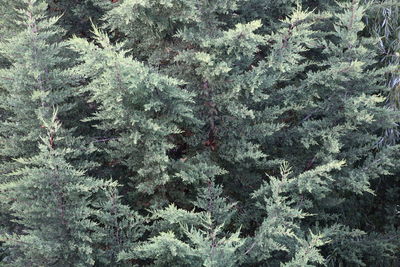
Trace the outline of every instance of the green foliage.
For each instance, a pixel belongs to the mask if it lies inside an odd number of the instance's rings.
[[[56,25],[58,18],[46,18],[47,5],[42,2],[32,1],[17,1],[10,4],[5,17],[4,34],[0,43],[0,56],[6,63],[0,68],[0,117],[1,121],[0,128],[0,184],[19,180],[16,176],[8,175],[21,167],[21,162],[15,161],[16,158],[28,158],[33,156],[39,151],[37,145],[41,135],[45,134],[44,127],[39,117],[47,118],[52,116],[52,106],[58,106],[60,117],[66,120],[71,127],[77,127],[79,118],[74,116],[76,94],[73,90],[73,84],[76,79],[66,71],[71,64],[71,60],[67,56],[65,45],[61,40],[63,30]],[[9,202],[1,200],[1,230],[10,233],[15,226],[12,222],[13,218],[9,210]],[[68,134],[65,141],[71,147],[82,145],[82,139]],[[79,149],[69,155],[73,159],[80,158],[78,165],[86,165],[82,151]],[[63,130],[69,132],[69,129]]]
[[[172,205],[162,210],[156,211],[153,215],[153,220],[162,220],[155,223],[154,231],[159,233],[150,239],[145,243],[133,249],[129,252],[120,253],[120,259],[142,258],[145,259],[152,259],[155,266],[164,266],[168,265],[181,266],[237,266],[240,258],[239,249],[244,245],[244,240],[240,236],[240,229],[233,233],[229,233],[225,227],[229,222],[234,212],[234,208],[235,204],[228,204],[226,199],[221,197],[222,189],[214,184],[211,179],[208,184],[200,191],[194,205],[203,211],[198,212],[179,209]],[[166,232],[161,229],[171,229]]]
[[[362,1],[292,0],[267,1],[255,0],[180,0],[46,1],[5,1],[0,10],[0,153],[1,248],[2,264],[8,266],[357,266],[399,266],[399,205],[398,84],[398,4],[391,0]],[[58,109],[57,117],[52,116],[54,107]]]
[[[104,0],[99,1],[87,0],[65,0],[61,1],[55,0],[45,0],[48,5],[47,12],[50,16],[61,16],[58,24],[64,28],[67,32],[67,35],[70,36],[74,34],[81,36],[89,37],[90,25],[90,20],[95,21],[100,23],[100,18],[103,14],[105,9],[106,11],[108,9],[112,2]]]
[[[281,178],[270,177],[269,182],[265,182],[262,187],[253,194],[253,198],[259,199],[257,205],[265,215],[264,219],[253,239],[252,244],[246,252],[256,259],[258,263],[268,261],[278,264],[279,262],[273,258],[273,252],[279,251],[285,253],[287,258],[292,260],[280,264],[284,266],[314,266],[310,263],[317,263],[321,264],[325,261],[318,248],[328,242],[322,234],[305,233],[301,227],[301,220],[310,215],[304,212],[294,204],[304,196],[296,192],[299,185],[300,176],[291,178],[291,171],[286,162],[281,167],[280,172]]]
[[[142,236],[146,228],[144,224],[145,222],[144,218],[135,212],[131,211],[130,207],[121,203],[121,196],[119,196],[115,182],[113,182],[101,191],[101,195],[93,205],[97,211],[95,219],[101,227],[97,229],[97,233],[100,237],[97,246],[98,260],[99,264],[106,266],[131,266],[129,262],[119,261],[118,258],[118,254],[123,251],[131,248],[137,245],[136,243]]]
[[[89,43],[82,39],[72,39],[70,42],[73,49],[81,54],[84,63],[76,67],[76,72],[84,78],[93,80],[81,90],[91,95],[90,100],[99,104],[98,110],[90,120],[99,121],[97,127],[106,133],[110,133],[107,149],[110,159],[115,159],[129,170],[130,178],[134,187],[141,193],[151,194],[162,193],[162,187],[172,179],[170,172],[172,163],[167,154],[174,146],[170,140],[172,136],[182,132],[182,125],[198,123],[193,116],[190,106],[193,101],[190,93],[179,88],[184,82],[161,75],[140,63],[125,55],[126,53],[119,45],[113,46],[105,35],[95,30],[95,40],[102,48],[97,48],[94,43]]]
[[[103,182],[86,176],[82,170],[74,169],[66,160],[66,155],[71,152],[70,149],[60,147],[59,142],[63,137],[58,135],[60,125],[55,120],[55,115],[51,121],[42,121],[47,133],[39,147],[40,151],[37,155],[29,158],[21,158],[17,160],[23,167],[12,173],[11,176],[20,177],[15,181],[1,187],[2,197],[7,196],[11,203],[11,210],[16,218],[15,222],[22,227],[21,231],[11,234],[6,234],[0,239],[4,242],[4,246],[9,248],[11,254],[4,259],[5,266],[49,266],[53,265],[66,266],[70,265],[77,266],[85,266],[94,264],[92,243],[96,236],[97,224],[89,218],[95,214],[95,210],[91,206],[91,196],[105,186]]]
[[[16,160],[24,166],[9,175],[19,177],[16,181],[5,184],[0,189],[2,198],[6,198],[11,204],[11,211],[19,230],[11,234],[5,234],[1,236],[1,240],[10,252],[4,261],[5,266],[88,266],[95,264],[95,260],[106,265],[116,266],[118,253],[128,247],[132,246],[141,235],[143,231],[142,219],[139,215],[130,211],[129,207],[121,204],[119,198],[115,182],[110,182],[86,176],[84,169],[77,169],[67,162],[68,154],[75,153],[72,149],[62,147],[62,132],[54,114],[50,121],[41,120],[48,134],[39,146],[39,153],[30,158]]]
[[[46,6],[43,2],[29,1],[20,1],[27,8],[15,10],[18,15],[13,22],[23,28],[12,36],[8,36],[0,45],[0,53],[11,65],[0,69],[0,86],[2,90],[2,97],[0,101],[0,108],[2,112],[2,121],[0,128],[1,173],[7,173],[13,170],[14,166],[19,166],[12,158],[29,157],[37,151],[37,142],[44,131],[37,115],[50,117],[52,106],[58,106],[60,117],[67,117],[66,113],[70,113],[76,103],[68,103],[68,99],[73,99],[76,95],[72,88],[75,79],[65,71],[70,65],[70,59],[66,58],[65,44],[59,41],[63,32],[56,24],[58,18],[47,19],[45,15]]]

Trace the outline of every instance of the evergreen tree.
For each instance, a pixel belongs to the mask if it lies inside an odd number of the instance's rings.
[[[251,244],[246,251],[250,258],[250,262],[269,262],[273,266],[277,265],[290,266],[314,266],[311,264],[324,264],[324,259],[318,248],[330,241],[322,233],[313,234],[310,228],[303,229],[301,221],[313,215],[302,211],[303,206],[299,205],[300,201],[304,201],[303,196],[298,192],[305,177],[301,175],[296,177],[292,177],[291,169],[289,168],[287,163],[282,163],[280,170],[280,178],[273,177],[269,177],[269,181],[264,183],[252,196],[254,199],[258,199],[257,204],[258,208],[262,210],[261,213],[265,214],[262,222],[254,237],[251,240]],[[323,171],[320,171],[319,175],[323,175]],[[275,257],[278,252],[279,257]],[[325,169],[325,173],[329,171]]]
[[[143,244],[120,254],[120,259],[130,259],[134,258],[149,259],[153,260],[154,266],[165,266],[169,265],[178,266],[237,266],[240,260],[239,250],[244,245],[244,239],[240,238],[240,229],[236,230],[233,234],[226,230],[235,211],[234,207],[236,203],[228,203],[227,199],[221,197],[222,189],[214,183],[213,179],[210,179],[206,187],[201,189],[193,206],[202,211],[197,212],[180,209],[173,204],[164,209],[155,211],[153,215],[154,224],[152,227],[154,232],[149,240]]]
[[[136,212],[131,211],[130,207],[121,203],[121,197],[118,192],[117,187],[115,182],[112,182],[102,191],[96,202],[93,203],[93,207],[95,207],[97,211],[95,218],[101,228],[96,229],[99,235],[98,242],[96,243],[97,251],[97,265],[102,266],[132,266],[129,261],[121,260],[118,254],[138,246],[138,242],[142,237],[146,230],[145,219]]]
[[[196,116],[204,123],[198,127],[187,129],[192,134],[182,137],[184,153],[179,164],[178,176],[187,181],[203,177],[207,170],[222,169],[218,174],[227,194],[240,201],[238,209],[244,212],[237,217],[237,224],[244,224],[245,233],[251,233],[252,224],[260,224],[263,220],[260,213],[254,211],[254,203],[248,200],[251,193],[263,183],[265,172],[276,173],[276,164],[285,159],[293,166],[294,173],[299,176],[299,191],[312,211],[322,216],[309,221],[324,221],[326,216],[347,216],[333,210],[356,200],[342,203],[341,199],[351,192],[362,194],[367,191],[372,192],[370,184],[373,179],[391,171],[393,162],[390,158],[397,149],[393,147],[375,151],[373,146],[378,140],[379,132],[394,125],[396,115],[382,106],[383,97],[377,95],[384,91],[382,80],[386,69],[373,69],[375,61],[375,40],[357,36],[364,29],[361,21],[365,10],[355,2],[342,5],[329,5],[321,0],[318,8],[335,11],[336,17],[325,13],[317,16],[297,9],[290,17],[279,22],[268,17],[263,21],[274,21],[266,31],[268,35],[254,34],[262,26],[258,21],[237,25],[235,29],[227,30],[236,20],[226,18],[238,16],[240,11],[257,5],[256,0],[242,6],[232,0],[227,6],[218,1],[186,4],[177,1],[170,3],[123,1],[106,14],[107,25],[122,40],[132,40],[126,46],[134,45],[131,53],[168,74],[182,78],[188,83],[187,88],[195,94],[196,106],[193,106]],[[137,10],[137,16],[130,16],[129,10]],[[168,25],[159,18],[168,19]],[[317,27],[321,32],[312,31]]]
[[[59,41],[63,32],[56,24],[57,18],[47,19],[46,14],[46,3],[28,0],[18,2],[24,8],[16,10],[18,16],[13,21],[23,29],[1,42],[0,48],[1,54],[11,64],[0,70],[0,86],[3,91],[3,96],[0,102],[0,107],[3,111],[2,116],[2,122],[0,126],[0,148],[1,174],[12,172],[19,165],[12,158],[27,157],[34,155],[37,151],[37,141],[44,130],[38,119],[38,114],[43,113],[50,117],[52,106],[58,106],[60,118],[69,118],[68,123],[78,122],[69,116],[75,105],[71,100],[75,98],[77,92],[73,88],[75,78],[66,71],[71,65],[71,60],[66,57],[65,44]],[[6,177],[2,175],[2,183]]]
[[[42,118],[42,123],[47,132],[47,136],[39,147],[40,151],[37,155],[25,159],[21,158],[16,160],[24,166],[10,175],[20,178],[15,181],[2,186],[0,191],[5,192],[11,204],[11,210],[16,222],[22,230],[9,234],[3,234],[0,239],[9,252],[2,262],[7,266],[92,266],[96,262],[116,266],[118,252],[133,245],[143,231],[142,220],[139,215],[131,212],[128,207],[120,203],[115,182],[109,182],[86,176],[85,170],[74,168],[67,160],[70,154],[76,153],[73,149],[62,147],[62,141],[65,137],[55,114],[49,122]]]
[[[15,181],[5,185],[0,189],[7,192],[7,196],[11,202],[11,208],[16,221],[23,229],[19,233],[7,234],[1,236],[5,246],[9,248],[10,253],[2,262],[7,266],[88,266],[94,263],[92,243],[95,239],[95,233],[97,229],[97,224],[89,218],[95,215],[95,211],[91,206],[92,196],[104,186],[103,181],[87,177],[82,170],[74,169],[66,160],[66,156],[72,150],[60,146],[60,141],[63,137],[60,133],[60,124],[56,122],[55,114],[51,121],[42,120],[42,124],[47,131],[47,135],[39,147],[40,151],[37,155],[27,158],[21,158],[17,160],[23,167],[10,174],[19,178]]]
[[[371,208],[370,194],[374,194],[374,179],[393,174],[396,170],[395,158],[399,151],[397,146],[378,147],[379,141],[383,131],[394,126],[398,117],[398,113],[385,107],[384,102],[388,90],[385,86],[385,73],[389,72],[391,68],[377,68],[376,59],[376,39],[360,36],[360,32],[365,28],[362,19],[366,9],[356,1],[340,4],[342,11],[334,14],[333,32],[328,32],[326,40],[320,43],[322,60],[316,63],[317,69],[308,71],[306,80],[298,87],[299,93],[288,95],[286,99],[298,105],[303,104],[304,108],[295,113],[291,120],[294,126],[284,134],[287,144],[281,152],[286,155],[291,165],[296,166],[295,172],[312,178],[309,185],[300,191],[313,202],[310,212],[317,215],[315,222],[333,229],[330,233],[333,245],[327,255],[339,262],[350,264],[360,264],[377,262],[372,250],[380,250],[379,257],[388,259],[393,252],[391,247],[396,246],[396,242],[384,237],[387,233],[385,229],[373,230],[369,224],[368,212]],[[334,164],[339,161],[345,162],[323,176],[322,191],[315,187],[320,183],[314,173],[324,165]],[[351,242],[352,252],[347,255],[338,243],[347,239]],[[354,232],[360,234],[359,228],[370,235],[354,243]],[[337,223],[345,225],[345,227],[336,227]]]
[[[7,5],[1,7],[2,15],[1,19],[5,26],[1,28],[2,34],[0,46],[0,56],[6,64],[2,65],[0,71],[0,112],[1,116],[0,133],[0,184],[14,180],[14,177],[8,175],[22,165],[13,159],[33,156],[38,150],[37,145],[40,135],[45,133],[37,116],[41,113],[51,113],[50,109],[55,105],[60,106],[60,115],[65,116],[66,112],[70,111],[74,104],[67,104],[66,100],[73,98],[75,94],[70,90],[74,79],[65,73],[65,69],[69,66],[70,60],[65,57],[64,46],[60,41],[62,30],[55,25],[58,18],[46,19],[46,6],[43,2],[31,1],[7,1]],[[8,232],[17,230],[16,225],[10,222],[14,218],[9,212],[9,205],[7,193],[2,192],[1,203],[1,231]]]
[[[168,201],[165,197],[166,191],[164,185],[172,179],[172,162],[166,153],[174,147],[170,140],[174,134],[182,133],[182,125],[198,123],[193,117],[190,105],[193,101],[189,93],[179,88],[184,82],[160,74],[127,56],[125,51],[121,49],[121,45],[112,45],[107,37],[95,29],[95,40],[101,48],[97,47],[94,43],[89,43],[85,40],[76,38],[70,42],[73,49],[80,53],[83,63],[74,69],[85,79],[91,79],[90,83],[82,88],[82,92],[88,92],[91,96],[90,101],[100,105],[93,117],[88,119],[98,122],[97,127],[104,132],[104,138],[108,143],[106,149],[112,164],[122,166],[126,169],[125,175],[129,178],[129,183],[136,188],[137,192],[155,196],[153,204]],[[135,202],[141,206],[146,205],[145,203],[137,203],[134,197]]]
[[[245,171],[254,168],[254,164],[265,156],[254,139],[262,136],[270,135],[282,126],[273,122],[282,111],[262,104],[268,98],[268,94],[258,89],[266,83],[274,84],[277,79],[274,74],[266,78],[263,66],[251,72],[258,51],[258,47],[265,42],[263,36],[254,33],[261,25],[259,21],[239,25],[231,30],[223,30],[227,26],[219,14],[232,15],[238,7],[237,1],[190,2],[174,1],[169,4],[150,1],[147,5],[133,1],[124,1],[105,15],[110,29],[124,34],[129,40],[138,40],[131,53],[136,57],[145,59],[150,64],[169,75],[174,75],[186,81],[185,88],[194,94],[196,103],[193,107],[195,114],[203,123],[198,125],[185,125],[183,134],[175,136],[176,150],[181,151],[177,158],[177,175],[186,185],[187,197],[196,193],[190,186],[207,182],[209,175],[227,173],[224,169],[232,166],[235,170],[227,178],[241,183],[239,176],[248,175],[251,186],[260,182],[261,174],[255,178]],[[137,17],[130,17],[128,10],[139,10]],[[167,18],[171,21],[166,28],[159,18]],[[242,185],[229,185],[238,190],[245,190]],[[250,104],[258,105],[257,112],[250,110]],[[161,25],[153,28],[145,28],[147,25]],[[243,193],[245,199],[249,195],[251,191]],[[263,112],[270,113],[271,117],[265,117]],[[239,167],[241,163],[246,166],[243,170]]]
[[[397,266],[400,246],[399,220],[398,117],[398,6],[396,1],[258,0],[170,0],[64,1],[4,0],[0,10],[0,180],[2,263],[9,266],[88,266],[168,266]],[[58,120],[63,122],[63,128],[51,118],[54,105],[59,107]],[[89,33],[90,19],[101,28]],[[103,180],[110,177],[119,181],[112,182]],[[42,145],[37,142],[47,133]],[[65,209],[58,208],[60,203],[66,203]],[[63,220],[65,211],[72,215]],[[73,34],[78,36],[64,42]]]
[[[57,106],[59,111],[58,116],[65,121],[65,130],[70,132],[63,141],[68,143],[68,147],[73,147],[77,148],[74,153],[69,154],[75,165],[89,167],[86,157],[93,148],[83,145],[83,138],[72,135],[73,129],[83,125],[78,121],[83,116],[79,114],[79,101],[77,95],[77,90],[73,90],[77,80],[72,73],[68,72],[68,68],[72,65],[71,53],[66,50],[65,44],[61,39],[64,32],[57,24],[58,18],[47,18],[47,5],[42,1],[21,0],[10,3],[5,19],[9,22],[4,29],[6,33],[0,44],[0,56],[5,59],[6,64],[0,69],[0,86],[1,90],[0,109],[1,114],[0,135],[0,183],[6,183],[18,178],[8,175],[22,165],[13,159],[34,156],[38,151],[37,145],[41,135],[45,134],[43,126],[37,116],[51,117],[53,106]],[[13,218],[8,211],[7,199],[1,199],[2,230],[9,232],[14,225],[9,221]],[[88,151],[82,151],[85,146]]]
[[[56,25],[58,18],[47,19],[47,8],[46,3],[34,1],[20,1],[14,4],[21,9],[12,10],[7,18],[15,21],[17,34],[7,34],[1,44],[1,53],[8,62],[1,71],[1,85],[3,97],[1,101],[2,114],[1,133],[1,178],[2,188],[1,193],[2,211],[2,233],[5,237],[5,262],[12,266],[51,265],[54,260],[57,266],[61,260],[66,264],[74,265],[73,255],[81,253],[75,264],[91,265],[97,257],[115,262],[117,253],[123,247],[113,247],[114,253],[109,253],[110,247],[100,248],[100,244],[108,243],[104,239],[112,240],[105,232],[111,219],[133,221],[128,226],[133,226],[137,216],[131,213],[118,200],[114,200],[113,206],[123,210],[117,214],[101,207],[88,211],[86,206],[90,203],[84,196],[85,185],[77,183],[83,174],[80,168],[86,169],[95,165],[86,160],[94,147],[85,144],[84,138],[77,136],[74,132],[84,132],[83,124],[79,122],[82,103],[78,98],[78,91],[73,89],[78,80],[68,69],[72,64],[71,52],[66,49],[65,43],[60,42],[63,31]],[[44,156],[44,146],[40,150],[37,144],[41,135],[45,134],[46,128],[40,118],[48,120],[55,105],[59,108],[58,118],[66,122],[67,127],[62,130],[63,138],[59,139],[57,145],[61,149],[51,153],[55,158],[51,165],[41,165],[49,156]],[[66,192],[75,188],[75,192],[68,212],[77,216],[69,221],[70,226],[65,226],[63,232],[61,225],[54,224],[48,229],[42,229],[41,224],[46,226],[46,220],[55,214],[47,216],[45,207],[47,194],[52,197],[54,203],[64,201],[56,198],[59,192]],[[50,190],[55,181],[47,186],[47,171],[38,176],[43,170],[56,168],[53,165],[60,161],[66,169],[59,172],[67,178],[72,175],[75,180],[68,181],[58,191]],[[105,189],[102,181],[89,180],[88,183],[93,182],[93,190],[103,189],[101,203],[108,203],[112,190],[114,199],[117,190],[110,186]],[[35,182],[39,186],[43,195],[39,197],[41,202],[36,209],[28,211],[30,197],[35,190]],[[118,228],[122,236],[128,231],[130,235],[119,240],[134,242],[134,229]],[[27,158],[35,167],[33,176],[28,175],[30,169],[17,170],[29,163],[15,158]],[[92,240],[90,231],[95,230],[104,234]],[[43,240],[29,251],[22,252],[36,240]],[[79,197],[83,197],[81,204],[84,210],[80,210],[77,205]],[[90,216],[100,224],[102,228],[94,227],[96,222],[88,220]],[[60,252],[70,245],[70,255]],[[13,242],[24,245],[18,250],[14,248]],[[80,225],[86,236],[74,228]],[[69,236],[71,244],[63,240],[65,236]],[[58,175],[54,174],[51,178],[57,180]],[[72,170],[70,164],[79,169]],[[17,241],[27,238],[27,242]],[[93,196],[85,193],[87,198]],[[27,231],[33,232],[26,236]],[[39,150],[43,153],[37,156]],[[82,245],[79,252],[78,245]],[[61,147],[66,148],[65,152]]]

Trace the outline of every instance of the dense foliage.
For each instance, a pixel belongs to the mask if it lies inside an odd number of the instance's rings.
[[[0,266],[359,266],[400,266],[400,152],[398,123],[400,119],[400,24],[399,5],[396,0],[342,1],[312,0],[98,0],[0,0]]]

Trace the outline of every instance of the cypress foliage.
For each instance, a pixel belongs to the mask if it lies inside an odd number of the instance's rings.
[[[10,4],[10,10],[6,19],[10,28],[0,44],[0,54],[6,63],[0,71],[0,82],[1,94],[0,107],[1,113],[0,136],[0,183],[12,182],[17,177],[8,175],[22,166],[16,159],[33,157],[38,151],[38,142],[45,131],[39,117],[51,118],[53,106],[57,106],[59,118],[65,121],[65,131],[70,132],[62,142],[68,143],[68,147],[77,148],[75,152],[69,154],[69,161],[74,161],[74,165],[88,167],[93,164],[86,162],[87,155],[93,150],[90,146],[86,146],[86,152],[82,149],[84,145],[83,138],[73,135],[74,128],[83,126],[79,121],[81,115],[77,115],[80,102],[77,96],[77,90],[73,90],[77,80],[72,73],[68,72],[68,68],[72,65],[73,60],[62,39],[64,31],[57,25],[58,17],[48,18],[47,13],[47,5],[42,1],[20,1]],[[10,216],[7,211],[7,201],[1,206],[4,217],[1,224],[6,227],[4,231],[9,231],[8,227],[15,227],[10,222]],[[3,29],[7,31],[7,27]]]
[[[240,237],[240,229],[230,234],[226,229],[235,211],[234,209],[235,203],[227,203],[227,200],[221,196],[222,190],[219,186],[215,185],[214,181],[210,180],[207,186],[201,189],[195,202],[193,203],[195,207],[203,211],[200,212],[190,211],[183,210],[171,205],[164,209],[155,211],[152,217],[154,221],[152,237],[147,242],[128,251],[123,252],[119,255],[121,259],[129,259],[133,258],[152,259],[156,266],[174,265],[177,266],[237,266],[241,259],[238,252],[244,243],[244,239]]]
[[[75,79],[66,72],[71,60],[66,57],[65,44],[60,42],[62,29],[56,26],[57,18],[46,19],[46,4],[42,2],[30,1],[20,1],[19,4],[25,9],[17,9],[13,23],[19,25],[21,29],[1,43],[1,55],[6,58],[10,65],[0,70],[1,86],[4,92],[0,104],[3,111],[2,122],[0,126],[1,150],[1,174],[10,173],[18,164],[12,158],[27,157],[32,156],[37,151],[37,142],[44,131],[38,118],[38,114],[47,114],[46,117],[50,117],[52,106],[58,106],[60,116],[66,116],[76,103],[68,103],[67,100],[71,99],[77,94],[71,89]]]
[[[95,29],[95,40],[102,48],[97,48],[94,43],[89,43],[85,40],[75,38],[70,41],[71,47],[81,55],[82,64],[76,67],[76,72],[86,79],[91,79],[90,83],[81,90],[85,92],[89,92],[91,101],[99,105],[97,112],[89,120],[99,122],[96,127],[104,132],[104,140],[108,143],[106,148],[111,164],[120,165],[126,168],[125,174],[129,177],[129,184],[139,192],[154,196],[152,204],[136,203],[140,206],[157,205],[166,201],[164,185],[172,179],[172,162],[166,153],[174,147],[170,140],[174,135],[182,132],[182,125],[198,123],[192,115],[190,105],[193,101],[189,93],[179,88],[184,83],[178,80],[164,76],[125,55],[126,51],[122,50],[120,45],[113,46],[107,37]]]
[[[5,266],[92,266],[96,261],[107,264],[116,264],[117,254],[127,246],[137,240],[143,226],[139,224],[141,220],[138,215],[129,211],[128,207],[121,204],[116,189],[117,184],[86,176],[84,170],[75,168],[67,162],[68,154],[74,153],[73,149],[62,147],[63,134],[55,114],[50,121],[42,120],[43,125],[47,131],[47,135],[39,146],[39,153],[30,158],[16,160],[24,166],[10,175],[20,177],[17,181],[4,185],[1,189],[7,192],[7,197],[12,202],[11,209],[17,224],[21,227],[20,233],[6,234],[1,237],[5,247],[9,249],[10,253],[4,260]]]
[[[263,221],[251,242],[251,246],[246,250],[245,254],[249,254],[250,258],[256,262],[271,262],[271,265],[296,266],[312,266],[315,264],[321,264],[325,261],[318,248],[330,241],[321,233],[313,234],[310,229],[304,230],[301,226],[301,220],[312,215],[302,211],[296,204],[302,196],[297,193],[301,176],[295,177],[291,177],[291,170],[286,162],[280,166],[280,178],[270,177],[269,182],[265,182],[260,189],[255,192],[252,197],[259,200],[257,203],[258,208],[265,214]],[[274,257],[274,253],[281,253],[281,258]],[[284,263],[285,259],[291,259]]]
[[[0,136],[0,183],[2,184],[17,179],[8,175],[22,165],[13,159],[34,156],[38,150],[37,144],[40,136],[45,132],[37,115],[48,112],[51,117],[51,109],[53,105],[59,105],[61,114],[71,109],[71,105],[66,105],[66,99],[74,96],[73,92],[68,92],[63,90],[70,88],[71,77],[65,74],[64,71],[70,60],[63,56],[63,44],[57,45],[63,31],[55,25],[57,18],[49,19],[45,18],[46,6],[43,2],[29,1],[11,1],[8,9],[2,5],[2,11],[6,15],[2,18],[6,27],[2,28],[3,35],[0,45],[0,54],[5,63],[0,70],[0,86],[1,94],[0,107],[1,113]],[[16,226],[10,222],[13,217],[9,212],[9,203],[7,193],[3,191],[1,201],[2,231],[8,232]]]
[[[92,244],[97,226],[90,218],[96,211],[90,207],[90,197],[104,186],[102,181],[86,177],[82,171],[74,168],[66,161],[66,154],[71,153],[70,149],[61,147],[59,142],[63,137],[59,134],[60,126],[55,120],[55,115],[51,121],[41,121],[47,131],[47,135],[39,147],[39,153],[31,158],[21,158],[17,160],[23,167],[12,173],[12,176],[16,176],[20,179],[1,187],[7,192],[7,196],[12,202],[11,209],[16,218],[16,222],[23,228],[21,232],[2,236],[3,245],[9,248],[10,254],[4,259],[4,263],[9,266],[86,266],[94,264]]]
[[[0,10],[0,93],[0,139],[1,255],[4,266],[395,266],[399,265],[399,149],[397,132],[398,118],[398,12],[396,2],[389,0],[353,1],[175,0],[59,1],[7,0]],[[58,108],[57,117],[53,113],[54,106]]]
[[[132,244],[135,230],[131,227],[122,227],[123,224],[135,225],[136,214],[130,213],[118,199],[115,184],[85,177],[83,171],[96,165],[86,160],[94,147],[85,144],[84,138],[73,133],[77,127],[82,128],[83,124],[79,122],[81,103],[74,87],[78,81],[69,69],[73,61],[65,43],[60,41],[63,30],[56,25],[58,18],[46,19],[47,6],[44,2],[22,1],[17,4],[22,8],[14,10],[16,24],[20,29],[20,33],[5,39],[1,44],[2,55],[7,59],[8,63],[1,71],[1,85],[4,95],[1,101],[2,112],[1,137],[1,171],[2,231],[5,253],[4,263],[13,266],[48,266],[52,265],[71,266],[85,266],[94,264],[95,260],[115,262],[117,254],[123,247],[103,245],[111,242],[110,229],[114,229],[116,221],[120,224],[119,217],[125,216],[119,230],[121,237],[115,242]],[[54,105],[58,108],[57,118],[66,122],[67,127],[59,131],[55,118],[50,122]],[[50,134],[43,145],[38,146],[38,142],[46,132]],[[104,206],[93,207],[98,202],[104,203]],[[55,139],[56,130],[60,138]],[[94,230],[101,235],[93,235]],[[92,199],[96,195],[103,196]],[[37,203],[30,207],[31,202]],[[53,208],[50,212],[47,207]]]
[[[100,195],[92,204],[96,210],[95,219],[99,226],[96,230],[99,237],[95,243],[97,264],[100,266],[132,266],[130,262],[119,257],[119,254],[127,250],[138,246],[140,240],[147,229],[145,218],[141,216],[137,213],[132,211],[130,207],[121,203],[121,197],[118,192],[115,181],[111,183],[107,183]]]

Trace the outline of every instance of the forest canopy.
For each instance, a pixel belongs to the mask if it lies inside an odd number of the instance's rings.
[[[395,0],[12,0],[0,0],[0,266],[20,267],[31,266],[279,266],[292,267],[315,266],[400,266],[400,134],[398,126],[400,119],[400,4]]]

